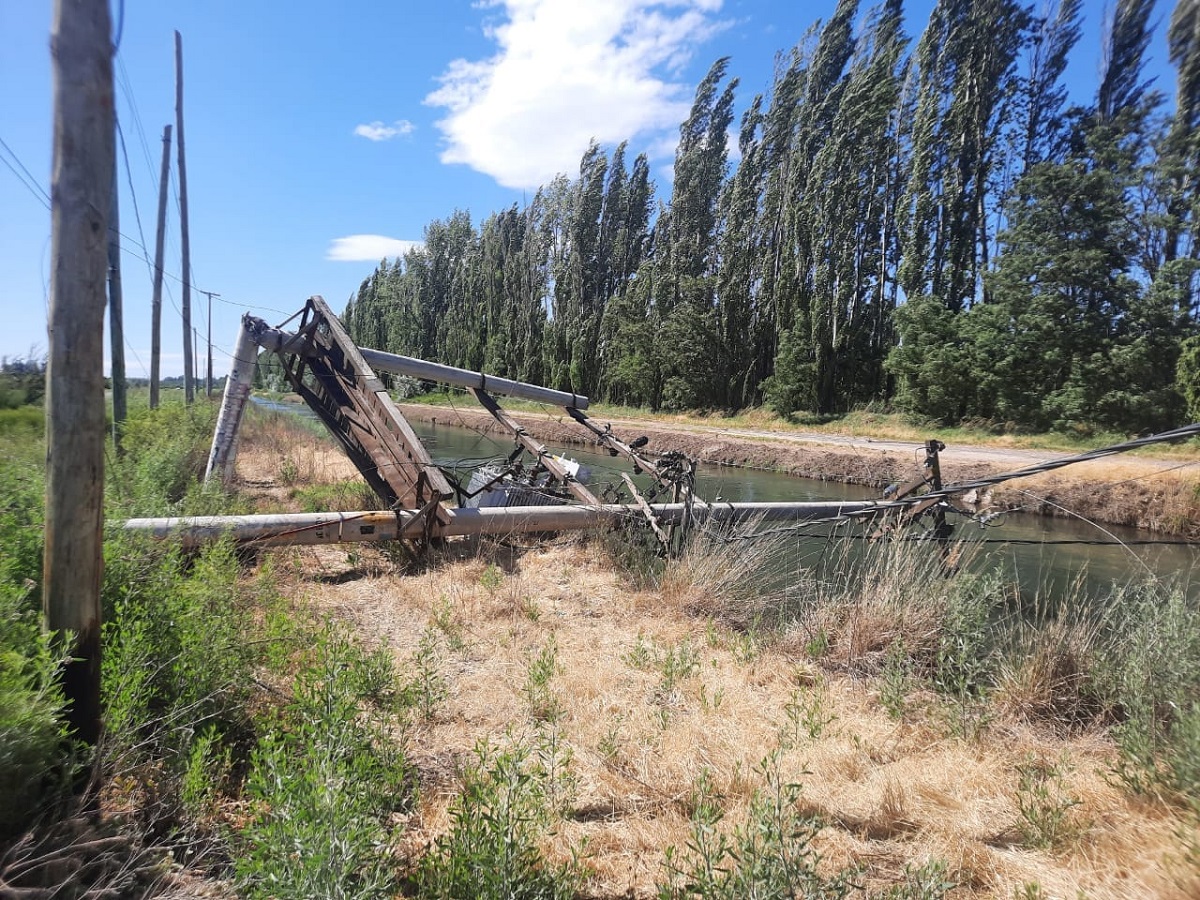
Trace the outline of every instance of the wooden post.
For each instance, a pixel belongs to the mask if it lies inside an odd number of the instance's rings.
[[[206,396],[211,400],[213,389],[212,316],[211,317],[212,305],[212,293],[207,293],[207,358],[206,381]]]
[[[151,409],[156,409],[159,403],[161,340],[161,318],[164,248],[169,170],[171,135],[172,126],[168,124],[164,128],[162,141],[163,145],[160,178],[152,304],[152,318],[150,392],[149,404]]]
[[[114,153],[114,163],[112,171],[111,200],[108,225],[108,290],[113,418],[113,429],[112,436],[115,449],[119,452],[124,424],[127,417],[126,376],[123,325],[123,301],[120,260],[119,182],[117,161]],[[116,121],[114,111],[114,133]]]
[[[62,677],[69,725],[77,737],[93,745],[100,735],[100,590],[101,586],[105,417],[103,378],[103,337],[107,230],[114,159],[112,43],[108,0],[55,0],[51,41],[55,110],[52,173],[52,240],[46,408],[47,454],[43,602],[46,627],[71,641]]]
[[[184,342],[184,363],[185,401],[190,404],[194,399],[194,363],[190,289],[191,281],[187,190],[183,119],[183,81],[182,40],[179,32],[175,30],[177,165],[179,180],[179,197],[181,228],[182,281],[182,296],[181,307]]]

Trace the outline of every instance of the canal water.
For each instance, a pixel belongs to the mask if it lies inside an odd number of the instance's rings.
[[[1200,580],[1189,577],[1200,561],[1200,545],[1178,545],[1171,537],[1125,527],[1093,524],[1077,519],[1015,514],[1006,515],[985,526],[964,516],[950,515],[955,540],[984,541],[969,554],[976,566],[1002,569],[1007,579],[1020,584],[1022,597],[1061,598],[1078,590],[1101,595],[1116,586],[1143,581],[1149,574],[1179,582],[1193,596],[1200,597]],[[697,473],[696,495],[706,500],[740,502],[873,499],[879,492],[860,486],[802,478],[772,472],[701,464]],[[437,464],[451,471],[465,485],[474,467],[506,457],[514,448],[513,441],[497,433],[485,434],[463,427],[410,422]],[[551,447],[547,449],[575,459],[591,470],[589,484],[599,496],[605,484],[621,484],[620,473],[629,471],[623,460],[575,447]],[[797,564],[818,568],[830,558],[831,531],[808,526],[795,529]],[[262,406],[309,414],[305,408],[254,398]],[[955,448],[949,446],[943,457],[952,457]],[[919,525],[909,533],[921,534]],[[644,477],[637,481],[649,487]]]

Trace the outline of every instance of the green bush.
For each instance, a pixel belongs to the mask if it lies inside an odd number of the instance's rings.
[[[557,900],[574,896],[584,877],[577,860],[554,866],[545,859],[538,844],[554,822],[553,778],[528,743],[516,741],[501,750],[482,743],[476,746],[474,759],[464,771],[462,791],[451,804],[451,827],[420,861],[416,875],[421,896],[458,900],[480,897],[520,900]]]
[[[73,772],[73,760],[63,752],[68,746],[66,729],[62,718],[64,703],[56,678],[63,660],[54,652],[50,636],[40,633],[37,615],[27,604],[27,594],[0,584],[0,838],[8,836],[23,826],[57,785],[68,782]]]
[[[246,793],[254,805],[253,818],[237,838],[241,849],[234,867],[248,898],[364,898],[393,896],[395,874],[383,817],[413,804],[414,794],[403,752],[393,731],[398,722],[386,706],[363,704],[363,693],[379,693],[381,654],[365,654],[341,632],[329,627],[317,636],[310,663],[297,675],[292,698],[273,729],[263,736],[252,756]]]
[[[802,897],[820,900],[848,897],[854,889],[855,870],[847,869],[826,877],[818,872],[820,857],[811,844],[822,826],[816,818],[800,815],[796,808],[802,790],[798,784],[782,781],[777,753],[766,758],[757,768],[765,784],[752,795],[747,821],[727,832],[720,827],[725,815],[706,772],[694,784],[689,804],[692,809],[692,834],[684,853],[668,848],[665,861],[666,879],[658,885],[659,900],[713,900],[752,897]]]
[[[1113,708],[1119,721],[1114,732],[1123,757],[1117,774],[1126,785],[1139,794],[1162,790],[1184,802],[1196,804],[1200,793],[1200,610],[1181,588],[1150,582],[1117,591],[1109,603],[1107,627],[1098,652],[1096,679],[1098,693]]]

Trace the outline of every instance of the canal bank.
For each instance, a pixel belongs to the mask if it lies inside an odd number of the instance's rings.
[[[1090,521],[1200,539],[1200,462],[1129,455],[1079,464],[960,498],[980,512],[1013,509],[1032,514]],[[919,475],[924,453],[918,444],[826,435],[819,436],[738,432],[702,426],[681,426],[622,419],[613,423],[614,432],[626,440],[646,436],[650,452],[678,450],[701,462],[717,466],[769,471],[823,481],[862,486],[880,492],[888,485],[908,482]],[[948,446],[940,458],[945,483],[964,482],[1017,469],[1066,454],[967,446]],[[468,406],[452,407],[406,404],[400,406],[408,419],[433,425],[456,425],[504,439],[504,431],[488,413]],[[524,412],[511,413],[532,435],[549,445],[597,448],[594,438],[568,417]]]

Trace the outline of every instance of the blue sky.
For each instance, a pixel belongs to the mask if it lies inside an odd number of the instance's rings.
[[[394,256],[432,220],[466,208],[475,219],[528,197],[556,172],[574,173],[590,137],[610,146],[628,137],[632,153],[648,152],[661,195],[667,195],[674,140],[697,83],[717,57],[730,55],[730,73],[741,79],[740,106],[769,87],[775,54],[798,43],[815,20],[830,14],[835,0],[558,0],[270,2],[259,0],[125,0],[117,65],[117,106],[128,152],[129,174],[121,161],[121,232],[153,251],[162,128],[174,120],[173,31],[184,35],[185,124],[193,285],[222,295],[213,308],[214,369],[226,372],[240,314],[247,309],[276,323],[299,309],[310,294],[322,294],[337,311],[383,256]],[[44,191],[49,189],[51,119],[50,0],[0,0],[0,136]],[[6,168],[0,166],[0,298],[5,317],[0,356],[45,352],[50,220],[46,206]],[[128,241],[123,261],[128,375],[148,375],[151,278],[142,250]],[[182,372],[181,344],[178,223],[175,196],[169,201],[163,375]],[[1099,0],[1085,0],[1087,22],[1068,77],[1075,100],[1086,101],[1095,93],[1104,6]],[[1159,88],[1170,96],[1173,86],[1161,27],[1151,50]],[[914,40],[924,26],[933,0],[908,0],[907,27]],[[193,322],[203,328],[205,299],[193,294]],[[1159,20],[1170,17],[1170,5],[1160,2]]]

